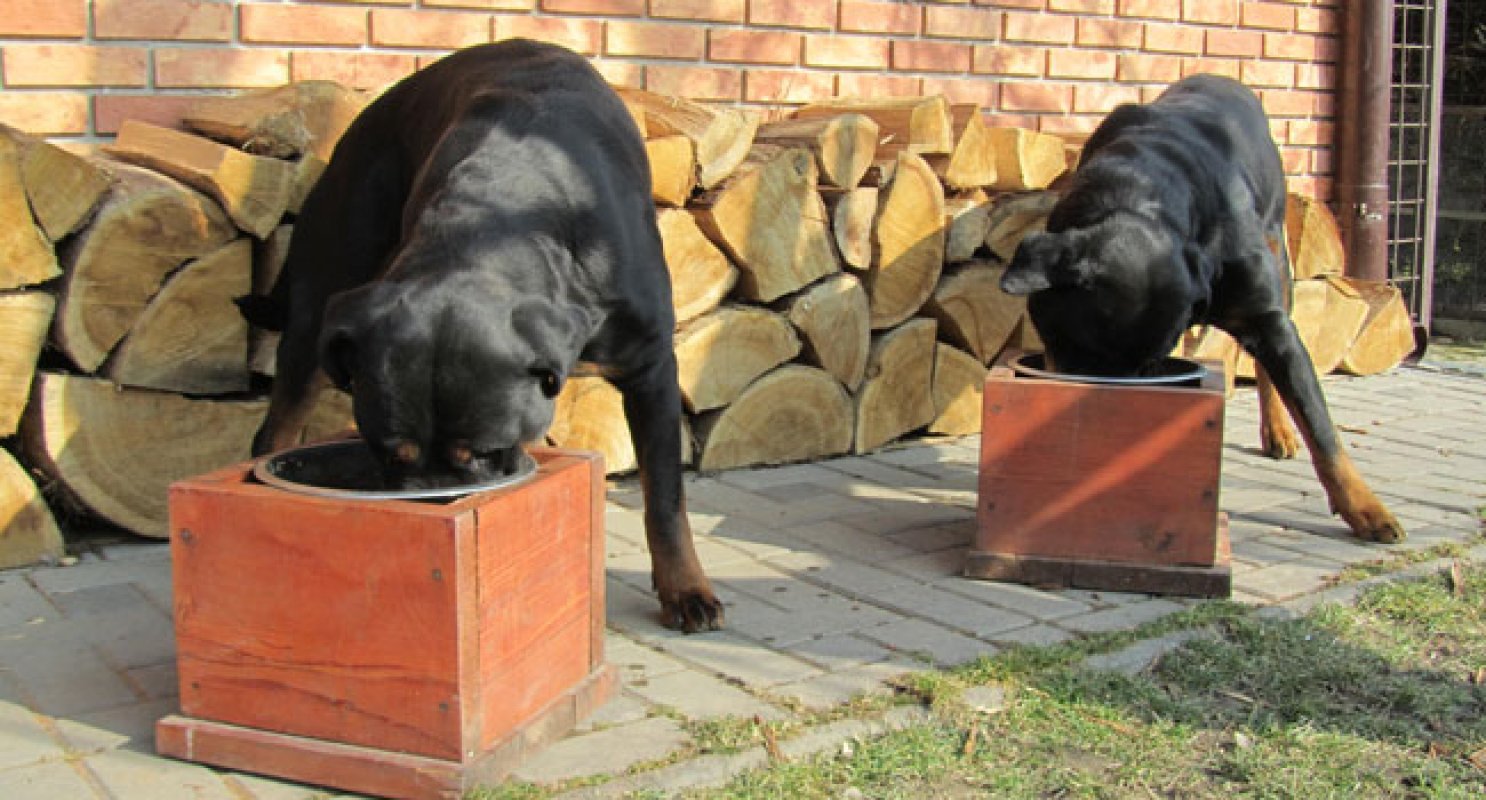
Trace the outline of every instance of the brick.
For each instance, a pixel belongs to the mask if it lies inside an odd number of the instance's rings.
[[[1279,90],[1261,90],[1259,94],[1266,113],[1275,116],[1309,116],[1316,112],[1315,94],[1310,92]]]
[[[1053,78],[1062,78],[1112,80],[1115,75],[1117,64],[1117,55],[1109,52],[1070,50],[1051,50],[1048,54],[1048,63],[1047,76]]]
[[[1114,85],[1078,85],[1074,89],[1073,113],[1108,113],[1120,104],[1129,103],[1139,103],[1141,99],[1140,91],[1134,87]]]
[[[595,68],[609,84],[637,88],[643,88],[645,84],[644,78],[645,68],[639,64],[628,62],[607,60],[600,58],[593,61]]]
[[[1142,23],[1128,20],[1099,19],[1083,18],[1077,21],[1075,43],[1081,47],[1101,47],[1131,49],[1141,47],[1144,35],[1144,27]]]
[[[1044,10],[1044,0],[971,0],[970,4],[979,6],[986,5],[1000,8],[1023,9],[1040,11]],[[946,2],[955,3],[959,0],[946,0]]]
[[[1180,17],[1180,6],[1171,0],[1118,0],[1116,15],[1125,18],[1141,18],[1175,20]]]
[[[25,132],[42,136],[60,136],[88,133],[88,96],[81,93],[38,91],[8,91],[0,91],[0,121]]]
[[[1010,113],[1000,112],[993,109],[983,110],[983,115],[988,125],[992,127],[1015,128],[1024,128],[1030,130],[1037,130],[1040,122],[1047,120],[1060,120],[1071,119],[1067,117],[1044,117],[1033,114]]]
[[[1007,76],[1042,76],[1046,71],[1048,59],[1048,49],[1033,47],[1000,46],[979,46],[974,49],[973,64],[973,71],[979,74],[985,74]]]
[[[924,31],[927,36],[962,39],[978,39],[994,41],[1000,38],[1003,24],[1003,15],[996,11],[980,8],[964,8],[930,5],[924,11]]]
[[[1169,83],[1180,79],[1182,72],[1182,60],[1174,56],[1130,54],[1120,55],[1116,73],[1116,79],[1123,82],[1150,82]]]
[[[1056,16],[1015,12],[1008,12],[1004,18],[1004,39],[1009,42],[1020,42],[1050,44],[1073,44],[1076,33],[1076,19],[1072,17]]]
[[[1174,23],[1149,23],[1144,25],[1144,33],[1142,49],[1148,52],[1193,55],[1202,54],[1204,46],[1204,30],[1187,25]]]
[[[1242,2],[1240,9],[1240,23],[1243,27],[1279,30],[1293,30],[1296,23],[1296,9],[1290,5],[1273,2]]]
[[[200,100],[200,95],[147,94],[143,95],[100,94],[94,97],[94,125],[97,135],[115,135],[125,120],[137,120],[168,128],[179,128],[181,119],[189,106]]]
[[[859,0],[842,0],[839,14],[840,20],[838,30],[846,32],[877,33],[911,35],[919,33],[924,26],[925,10],[916,5],[897,2],[863,2]],[[941,7],[931,6],[926,11],[947,10]]]
[[[140,87],[145,85],[148,77],[148,51],[143,48],[114,46],[63,45],[7,45],[0,54],[6,88],[33,87],[64,87],[87,86]]]
[[[1263,37],[1263,54],[1265,58],[1307,61],[1320,60],[1323,55],[1323,49],[1317,38],[1309,35],[1266,33]]]
[[[836,95],[836,79],[834,74],[823,72],[812,72],[785,70],[749,69],[744,76],[744,100],[753,103],[809,103],[827,99]]]
[[[835,0],[749,0],[747,22],[752,25],[829,30],[835,25],[836,17]]]
[[[1258,32],[1230,30],[1209,30],[1205,32],[1206,40],[1204,51],[1207,55],[1238,57],[1259,57],[1263,49],[1264,35]]]
[[[650,0],[650,17],[655,18],[719,22],[742,23],[746,16],[746,0]]]
[[[81,38],[87,35],[87,0],[0,0],[0,37],[16,37]]]
[[[1048,0],[1047,10],[1054,12],[1107,16],[1113,14],[1115,9],[1115,0]]]
[[[352,88],[371,90],[379,89],[405,77],[415,71],[417,62],[414,56],[395,54],[332,52],[326,51],[295,51],[292,58],[291,79],[295,81],[312,80],[331,80]]]
[[[849,69],[885,69],[889,68],[890,41],[875,37],[806,36],[804,43],[804,64],[813,67],[829,67]]]
[[[600,52],[603,41],[603,21],[563,17],[503,16],[495,18],[493,30],[495,40],[520,37],[558,44],[585,55],[594,55]]]
[[[706,49],[706,33],[704,28],[698,26],[658,23],[612,22],[607,25],[605,35],[605,54],[612,56],[621,56],[684,59],[693,60],[702,58]]]
[[[1068,85],[1044,82],[1033,83],[1023,82],[1009,82],[1002,86],[999,106],[1000,110],[1051,113],[1068,113],[1072,107],[1072,87]]]
[[[278,86],[290,80],[288,52],[260,49],[235,49],[171,48],[158,50],[154,53],[156,86],[164,88],[248,88]]]
[[[1242,63],[1239,80],[1252,87],[1271,87],[1292,88],[1295,80],[1295,69],[1293,64],[1287,62],[1271,61],[1246,61]]]
[[[382,47],[411,47],[445,49],[456,49],[492,40],[492,19],[488,15],[439,11],[378,9],[371,12],[370,39],[372,45]]]
[[[201,0],[95,0],[93,9],[94,33],[98,39],[128,39],[182,41],[229,41],[233,31],[232,7],[226,4]]]
[[[1296,9],[1296,17],[1295,30],[1302,33],[1326,34],[1337,35],[1341,33],[1340,13],[1333,9],[1309,8]]]
[[[794,32],[726,29],[713,29],[707,33],[707,56],[709,60],[728,63],[741,63],[791,65],[798,62],[802,48],[802,35]]]
[[[999,87],[997,82],[979,78],[947,77],[925,77],[922,82],[922,92],[926,95],[942,94],[952,103],[969,103],[984,108],[995,108],[999,100]]]
[[[1337,85],[1336,74],[1336,68],[1330,65],[1314,64],[1295,64],[1296,80],[1295,84],[1296,88],[1308,89],[1331,90]]]
[[[894,70],[932,72],[968,72],[971,66],[972,49],[970,45],[910,40],[896,40],[891,43],[891,65]]]
[[[245,5],[239,9],[240,36],[245,43],[333,45],[350,46],[365,44],[367,39],[368,11],[354,7]]]
[[[651,91],[699,100],[734,101],[741,99],[742,87],[742,72],[736,69],[727,69],[703,67],[650,66],[645,69],[645,88]]]
[[[541,10],[545,12],[589,16],[642,16],[645,12],[646,0],[539,0]]]
[[[475,9],[494,11],[530,11],[535,8],[535,0],[423,0],[422,6],[428,8]],[[401,5],[409,5],[409,3],[391,0],[392,4]]]
[[[1203,58],[1182,58],[1182,76],[1184,77],[1195,74],[1213,74],[1222,75],[1236,80],[1240,80],[1241,65],[1249,62],[1234,59],[1201,57]]]
[[[838,76],[838,90],[841,96],[865,96],[908,97],[922,95],[922,81],[916,77],[852,73]]]
[[[1239,24],[1239,0],[1182,0],[1181,18],[1184,22],[1228,26]]]

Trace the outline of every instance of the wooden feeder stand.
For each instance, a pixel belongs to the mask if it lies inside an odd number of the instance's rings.
[[[157,722],[157,750],[167,756],[357,792],[401,798],[458,797],[477,784],[499,780],[536,749],[562,736],[614,694],[616,679],[604,660],[603,530],[604,468],[597,454],[539,449],[537,473],[521,484],[442,502],[339,500],[254,483],[248,463],[177,483],[169,491],[181,712]]]
[[[993,367],[985,383],[976,535],[965,566],[966,576],[1036,585],[1224,598],[1231,594],[1231,563],[1226,516],[1218,511],[1225,391],[1221,365],[1204,362],[1208,372],[1199,386],[1137,386],[1079,383],[1019,375],[1007,366]]]

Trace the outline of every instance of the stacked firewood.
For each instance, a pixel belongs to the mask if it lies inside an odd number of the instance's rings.
[[[932,97],[886,100],[841,99],[797,109],[789,118],[766,121],[749,111],[713,108],[633,89],[619,89],[646,137],[678,324],[675,345],[686,409],[686,459],[704,471],[868,452],[921,431],[957,435],[979,431],[981,387],[988,367],[1009,348],[1038,347],[1022,301],[999,292],[998,279],[1021,237],[1042,226],[1073,151],[1058,138],[1026,130],[989,128],[977,108]],[[0,392],[0,568],[61,553],[54,512],[83,512],[144,536],[165,535],[168,483],[246,459],[273,369],[273,336],[248,328],[231,300],[272,286],[300,203],[366,98],[334,84],[309,82],[233,97],[205,98],[185,116],[187,132],[131,121],[99,152],[78,155],[11,129],[0,133]],[[1323,205],[1296,198],[1291,233],[1298,271],[1296,315],[1314,314],[1307,336],[1321,368],[1367,373],[1391,367],[1407,352],[1408,317],[1392,288],[1343,281],[1334,225]],[[574,378],[565,386],[550,437],[555,444],[600,451],[613,474],[633,469],[634,457],[617,392],[599,378]],[[314,430],[329,435],[349,424],[348,398],[333,393],[322,406]],[[1186,350],[1240,364],[1231,345],[1213,332],[1192,331]]]

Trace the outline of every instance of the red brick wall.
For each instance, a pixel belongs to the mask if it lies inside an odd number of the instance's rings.
[[[379,88],[453,48],[520,35],[557,42],[584,53],[614,82],[711,102],[744,104],[771,111],[834,95],[905,95],[943,93],[953,101],[979,103],[997,124],[1016,124],[1075,137],[1086,134],[1115,104],[1151,98],[1172,81],[1196,71],[1219,72],[1240,79],[1260,92],[1295,189],[1330,196],[1341,0],[0,0],[0,120],[34,133],[82,141],[107,140],[128,117],[171,124],[192,96],[322,77],[362,88]]]

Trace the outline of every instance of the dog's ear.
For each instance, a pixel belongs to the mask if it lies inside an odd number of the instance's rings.
[[[1012,295],[1027,295],[1050,288],[1087,284],[1094,270],[1094,265],[1082,257],[1084,237],[1077,230],[1058,233],[1041,232],[1030,234],[1022,240],[1000,284],[1003,291]]]

